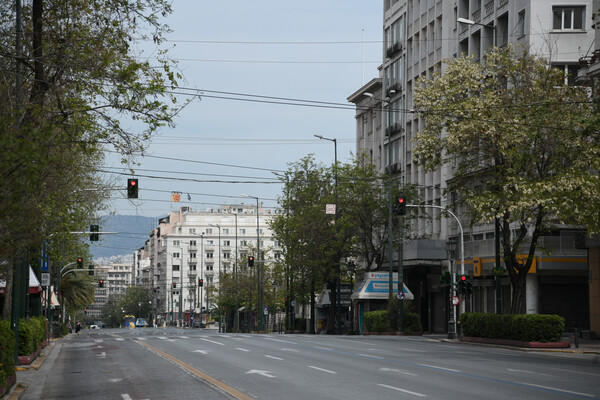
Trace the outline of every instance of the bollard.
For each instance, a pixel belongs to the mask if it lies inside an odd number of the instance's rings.
[[[578,328],[575,328],[575,348],[579,348],[579,332]]]

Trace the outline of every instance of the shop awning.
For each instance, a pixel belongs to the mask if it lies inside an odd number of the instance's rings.
[[[365,278],[362,283],[351,296],[352,300],[366,300],[370,299],[387,300],[389,293],[389,273],[385,272],[370,272],[365,274]],[[405,284],[403,284],[403,289],[404,299],[413,300],[414,296]],[[393,273],[393,291],[394,295],[397,295],[398,280],[397,273]]]
[[[42,291],[42,288],[39,281],[36,276],[32,268],[30,266],[29,268],[29,293],[32,294],[36,294]],[[6,285],[6,281],[4,280],[0,280],[0,294],[4,294],[5,293]]]

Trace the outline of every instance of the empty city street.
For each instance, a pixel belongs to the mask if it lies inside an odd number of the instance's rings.
[[[70,335],[57,343],[40,370],[20,372],[19,380],[36,377],[37,385],[29,385],[23,399],[104,398],[125,399],[222,399],[226,398],[257,399],[416,399],[420,398],[443,399],[477,398],[482,399],[533,399],[600,398],[600,364],[597,355],[526,351],[442,341],[439,337],[219,334],[214,331],[170,328],[84,330],[81,335]]]

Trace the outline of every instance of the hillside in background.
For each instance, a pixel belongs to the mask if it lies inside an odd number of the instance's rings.
[[[157,218],[151,217],[120,215],[103,216],[98,228],[102,232],[118,232],[115,234],[110,234],[100,235],[100,241],[96,242],[91,242],[90,251],[96,263],[100,260],[107,261],[129,261],[134,251],[144,246],[145,241],[149,238],[149,234],[157,223]]]

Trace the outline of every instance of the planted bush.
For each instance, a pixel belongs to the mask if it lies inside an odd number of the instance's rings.
[[[3,385],[7,378],[13,376],[15,372],[14,359],[14,349],[15,341],[13,332],[11,329],[9,321],[0,321],[0,385]]]
[[[365,320],[365,324],[368,330],[369,331],[378,333],[389,332],[391,329],[387,310],[383,310],[379,311],[373,311],[364,313]]]
[[[463,313],[460,318],[463,336],[488,338],[518,340],[532,342],[556,342],[561,340],[564,330],[564,318],[557,315],[529,314],[500,315],[496,314],[473,313]]]

